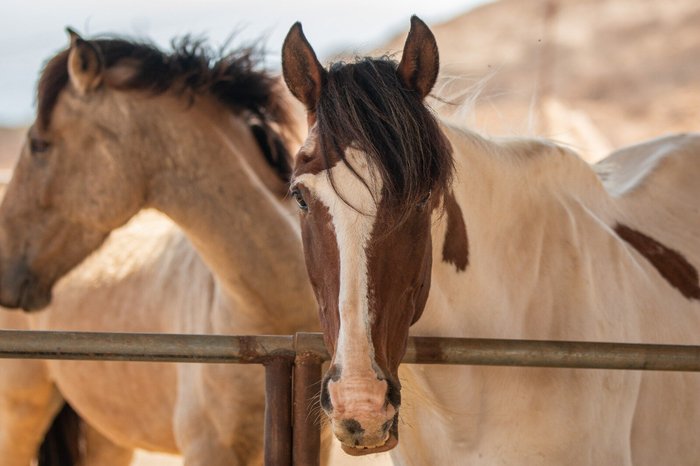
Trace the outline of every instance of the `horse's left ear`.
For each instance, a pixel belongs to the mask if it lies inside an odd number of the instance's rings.
[[[414,15],[411,19],[411,27],[404,48],[402,58],[397,70],[399,78],[406,88],[416,91],[422,100],[429,94],[435,83],[439,72],[439,57],[437,45],[434,35],[423,21]]]
[[[91,43],[82,39],[75,31],[70,28],[65,28],[71,41],[68,59],[68,72],[71,84],[81,94],[85,94],[96,88],[101,84],[103,75],[103,61],[99,50]]]

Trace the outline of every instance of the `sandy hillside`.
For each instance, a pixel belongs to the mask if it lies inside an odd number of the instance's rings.
[[[465,103],[459,95],[478,96],[472,104],[458,106],[432,101],[433,106],[443,115],[452,115],[459,121],[493,135],[542,135],[566,141],[600,153],[665,133],[700,129],[700,2],[693,0],[656,1],[652,0],[502,0],[478,8],[441,24],[431,25],[438,42],[441,58],[441,78],[435,91],[455,103]],[[17,154],[23,131],[0,129],[0,168]],[[405,38],[404,33],[374,51],[399,51]]]
[[[457,117],[462,122],[492,134],[520,135],[535,134],[561,139],[571,136],[580,144],[604,149],[629,144],[665,133],[700,129],[700,3],[695,0],[675,0],[667,2],[648,0],[504,0],[478,8],[441,24],[431,26],[436,36],[441,56],[441,80],[436,88],[441,95],[454,96],[468,87],[480,92],[475,105],[462,107]],[[404,34],[377,49],[382,51],[402,49]],[[433,102],[434,107],[444,114],[453,113],[454,107]]]

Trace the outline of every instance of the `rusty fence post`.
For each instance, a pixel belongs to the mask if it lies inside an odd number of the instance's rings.
[[[264,466],[292,466],[292,378],[293,362],[291,358],[283,356],[271,357],[265,364],[265,420],[264,443]]]
[[[320,466],[321,432],[320,420],[321,412],[319,395],[322,381],[322,365],[326,348],[318,348],[318,337],[313,334],[297,333],[295,337],[295,349],[296,353],[294,373],[293,414],[293,465],[298,466]]]

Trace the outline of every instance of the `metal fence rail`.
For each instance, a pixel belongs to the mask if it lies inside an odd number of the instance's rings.
[[[265,365],[266,380],[265,439],[265,466],[285,466],[294,465],[315,466],[320,464],[320,426],[308,415],[321,382],[321,364],[329,358],[320,333],[298,333],[293,336],[237,336],[27,331],[0,330],[0,358],[21,358],[44,359],[257,364]],[[410,337],[403,363],[518,366],[568,368],[680,371],[700,371],[700,346],[585,342],[422,337]]]
[[[324,361],[330,359],[319,333],[299,333],[295,336],[244,336],[70,332],[28,331],[0,330],[0,358],[107,360],[167,362],[185,362],[263,364],[271,358],[283,357],[292,358],[299,352],[311,353]],[[410,337],[403,363],[432,364],[522,366],[570,368],[687,371],[700,371],[700,346],[623,343],[453,338],[428,337]]]
[[[160,362],[185,362],[262,364],[272,356],[294,357],[294,336],[244,336],[117,333],[0,330],[0,358],[97,360]]]

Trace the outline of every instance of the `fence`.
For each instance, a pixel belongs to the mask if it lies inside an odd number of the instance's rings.
[[[0,330],[0,358],[96,360],[260,364],[266,368],[266,394],[264,454],[266,466],[316,466],[320,464],[320,427],[309,414],[321,381],[321,366],[329,357],[319,333],[298,333],[293,336],[235,336],[23,331]],[[700,371],[700,346],[634,344],[582,342],[420,337],[410,337],[404,363],[519,366],[569,368],[683,371]]]

